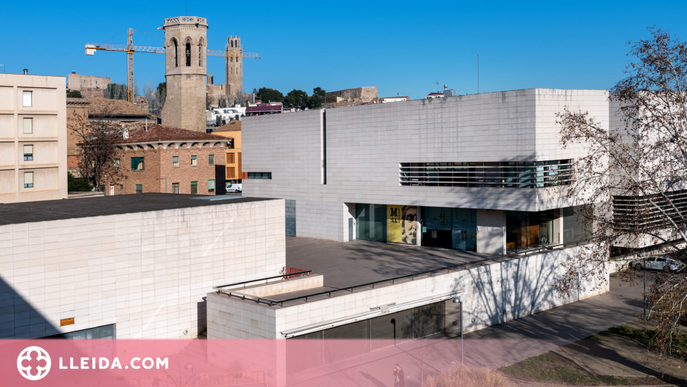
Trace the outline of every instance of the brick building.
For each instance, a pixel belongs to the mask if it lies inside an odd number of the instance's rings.
[[[121,169],[121,176],[116,184],[101,188],[108,196],[113,195],[156,192],[161,193],[173,193],[211,195],[224,194],[225,151],[227,142],[226,138],[206,133],[156,125],[151,125],[146,129],[142,127],[126,130],[119,147],[120,153],[117,163]]]

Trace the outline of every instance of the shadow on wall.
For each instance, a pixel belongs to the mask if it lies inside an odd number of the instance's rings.
[[[554,282],[556,277],[556,264],[545,264],[546,258],[539,256],[530,256],[503,262],[493,265],[484,265],[467,272],[474,287],[473,291],[468,290],[468,293],[473,293],[477,299],[473,301],[470,309],[479,313],[468,310],[465,323],[473,328],[478,328],[500,324],[506,321],[516,319],[552,307],[557,296],[555,289],[551,286]]]
[[[33,307],[28,300],[18,293],[0,275],[0,339],[17,338],[40,338],[55,335],[61,333],[59,329],[47,320],[42,313]]]

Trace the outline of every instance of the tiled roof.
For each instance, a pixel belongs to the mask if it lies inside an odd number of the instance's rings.
[[[125,116],[144,116],[149,115],[148,112],[133,104],[125,100],[121,100],[104,98],[84,98],[84,100],[90,102],[89,111],[89,115],[94,115],[98,116],[102,115]]]
[[[215,132],[236,131],[241,131],[241,121],[239,120],[233,120],[228,123],[216,129]]]
[[[159,141],[200,141],[207,140],[226,141],[226,138],[221,136],[195,131],[171,127],[159,125],[148,125],[147,131],[144,127],[131,128],[128,132],[129,138],[118,143],[156,142]]]

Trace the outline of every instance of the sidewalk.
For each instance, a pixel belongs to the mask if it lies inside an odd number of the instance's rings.
[[[611,281],[611,291],[603,295],[569,304],[536,314],[466,334],[463,344],[464,363],[478,367],[499,368],[575,342],[612,327],[632,322],[642,311],[642,286],[622,284],[616,276]],[[420,387],[419,349],[418,341],[377,351],[326,367],[310,374],[304,373],[292,376],[289,380],[289,386],[362,386],[393,387],[392,369],[396,362],[404,367],[408,387]],[[425,340],[430,346],[425,358],[426,374],[440,372],[461,361],[461,339]]]

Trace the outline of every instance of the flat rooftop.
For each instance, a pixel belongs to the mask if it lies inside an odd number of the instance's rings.
[[[495,255],[459,250],[402,245],[362,240],[356,240],[348,242],[339,242],[299,237],[286,237],[286,265],[324,275],[324,283],[326,287],[340,288],[373,282],[447,267],[460,264],[477,262],[496,257]]]
[[[138,194],[97,197],[16,203],[0,204],[0,225],[16,224],[92,217],[185,208],[263,201],[277,199],[261,198],[247,198],[228,195],[208,196],[155,193]]]

